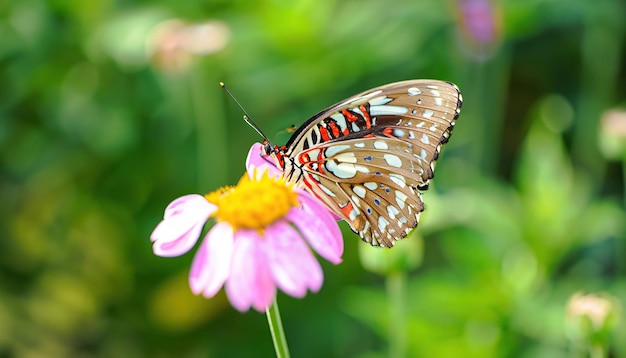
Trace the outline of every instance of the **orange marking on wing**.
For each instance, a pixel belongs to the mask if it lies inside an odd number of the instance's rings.
[[[312,187],[311,183],[307,180],[303,180],[304,185],[309,189],[308,191],[312,193],[314,193],[313,187]]]
[[[329,135],[328,131],[325,126],[320,126],[319,128],[320,134],[323,140],[326,141],[330,141],[331,139]]]
[[[352,202],[348,201],[346,205],[344,207],[340,207],[341,212],[343,213],[345,217],[349,217],[351,212],[353,211],[353,206]]]
[[[342,113],[348,122],[353,122],[358,120],[358,116],[350,112],[346,109],[345,109],[341,111],[343,112]]]
[[[356,217],[352,222],[352,227],[358,231],[362,231],[365,226],[365,219],[362,217]]]
[[[325,155],[324,157],[324,152],[326,148],[323,149],[318,152],[317,163],[317,171],[323,174],[325,174],[324,165],[324,161]]]
[[[298,157],[300,163],[305,164],[310,162],[311,160],[308,154],[308,152],[304,151],[300,153]]]
[[[372,123],[371,122],[371,118],[369,113],[364,105],[360,105],[359,108],[363,114],[365,119],[367,129],[371,128]]]
[[[332,122],[331,122],[327,124],[330,128],[334,137],[336,138],[339,137],[340,133],[340,130],[336,123]]]

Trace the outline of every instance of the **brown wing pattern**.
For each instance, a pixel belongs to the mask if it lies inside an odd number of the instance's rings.
[[[414,80],[389,84],[361,93],[318,113],[297,130],[287,145],[285,156],[292,159],[288,164],[298,169],[298,177],[291,178],[301,183],[320,199],[333,211],[349,223],[352,229],[365,241],[373,245],[390,247],[418,224],[420,212],[424,209],[419,190],[426,190],[433,175],[435,161],[438,157],[441,145],[447,142],[460,112],[462,98],[457,86],[446,82],[433,80]]]

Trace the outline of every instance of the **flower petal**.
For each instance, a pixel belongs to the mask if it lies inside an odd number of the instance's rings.
[[[321,267],[308,246],[298,232],[290,225],[285,221],[275,223],[275,224],[265,230],[264,240],[267,242],[267,256],[269,260],[272,275],[278,287],[286,293],[295,297],[303,297],[308,289],[315,292],[320,289],[323,281],[323,275]]]
[[[342,235],[337,223],[333,218],[327,208],[310,194],[302,190],[298,190],[299,194],[298,198],[302,206],[292,208],[287,214],[287,219],[294,224],[307,239],[309,243],[318,254],[327,260],[335,264],[339,264],[342,260],[341,258],[344,248]]]
[[[199,217],[207,213],[207,217],[214,212],[217,208],[216,206],[208,202],[202,195],[194,194],[189,194],[178,198],[171,202],[165,209],[164,219],[183,214],[186,215],[191,215],[191,213],[196,213]]]
[[[225,222],[219,222],[208,232],[196,254],[192,264],[189,278],[189,282],[192,292],[197,295],[201,293],[208,298],[213,297],[220,289],[230,274],[231,265],[233,253],[234,239],[232,226]]]
[[[202,196],[193,194],[181,197],[169,204],[165,211],[164,219],[157,226],[152,233],[150,238],[153,243],[153,250],[156,255],[165,257],[178,256],[187,252],[196,242],[199,236],[203,226],[209,216],[215,211],[216,207],[205,200]]]
[[[263,144],[256,143],[251,146],[246,161],[246,168],[249,175],[252,176],[254,172],[253,168],[257,168],[259,173],[261,173],[267,170],[270,177],[276,177],[282,174],[282,170],[277,167],[269,157],[262,155]]]
[[[276,288],[272,278],[264,246],[261,238],[255,230],[240,230],[235,233],[235,239],[233,257],[230,275],[226,283],[226,293],[232,305],[240,311],[246,311],[252,306],[258,311],[263,312],[271,305],[276,293]]]

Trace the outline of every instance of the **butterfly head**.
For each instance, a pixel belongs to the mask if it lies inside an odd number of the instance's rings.
[[[268,140],[264,140],[262,150],[262,156],[271,158],[271,161],[276,164],[279,168],[284,169],[285,165],[285,153],[286,147],[284,146],[279,147],[278,145],[272,145]]]

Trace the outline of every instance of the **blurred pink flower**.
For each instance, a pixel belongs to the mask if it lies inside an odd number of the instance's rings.
[[[458,0],[459,9],[461,13],[461,24],[471,39],[479,43],[488,44],[494,41],[496,36],[496,27],[494,6],[490,0]]]
[[[246,163],[249,175],[244,175],[236,187],[223,188],[205,196],[191,194],[176,199],[166,207],[164,218],[151,235],[154,253],[160,256],[176,256],[186,253],[195,245],[206,221],[213,216],[218,221],[204,237],[192,263],[189,281],[192,292],[209,298],[215,295],[223,285],[231,304],[240,311],[245,311],[252,307],[259,311],[265,311],[273,302],[277,288],[294,297],[303,297],[308,290],[315,292],[321,288],[323,277],[321,267],[311,251],[310,247],[327,260],[336,264],[340,263],[343,250],[342,236],[337,224],[325,206],[307,192],[285,182],[278,170],[260,156],[260,144],[255,144],[251,149]]]
[[[470,54],[478,60],[486,60],[499,42],[500,32],[500,12],[495,0],[456,0],[457,8],[459,27],[465,40],[460,43]]]

